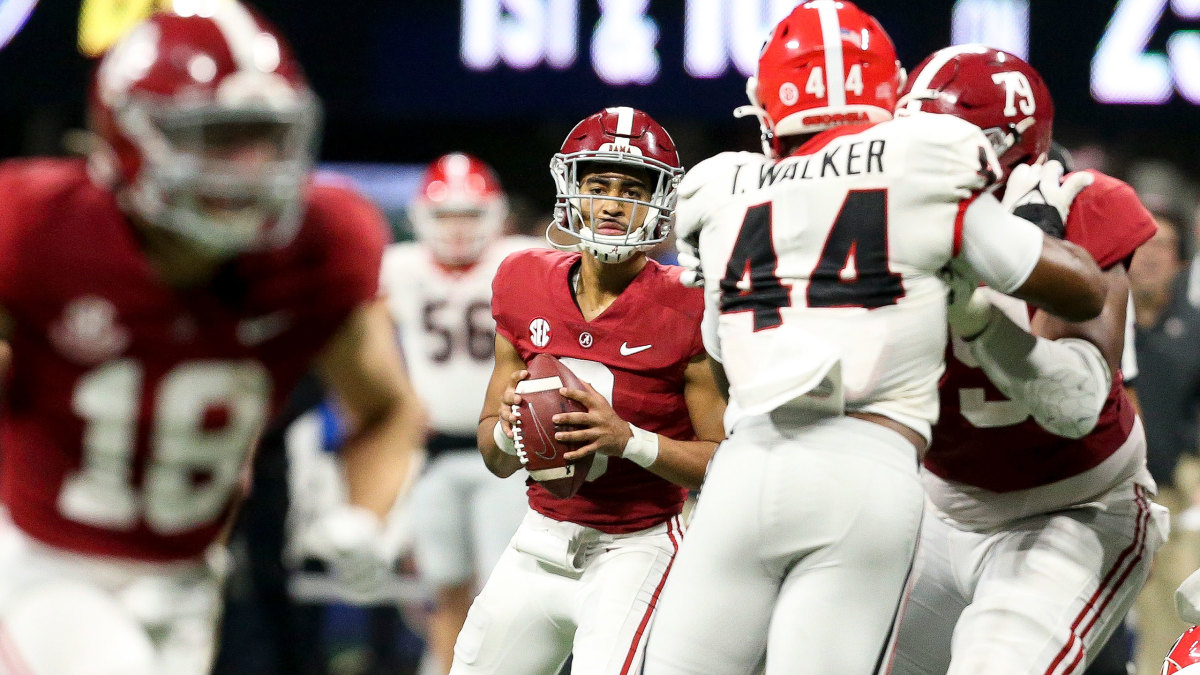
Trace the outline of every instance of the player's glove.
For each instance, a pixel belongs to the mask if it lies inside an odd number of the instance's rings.
[[[963,265],[952,265],[944,270],[941,276],[948,286],[949,290],[947,312],[947,321],[957,336],[967,340],[977,337],[986,328],[991,317],[992,305],[982,293],[978,293],[979,280],[972,270]]]
[[[702,287],[704,283],[704,276],[696,244],[691,236],[684,239],[678,239],[676,243],[678,252],[677,257],[678,262],[684,269],[680,277],[681,282],[686,286],[693,287]]]
[[[343,504],[334,508],[311,523],[300,538],[300,545],[305,554],[321,560],[335,580],[340,583],[353,601],[368,602],[379,597],[392,575],[392,563],[385,551],[382,523],[375,514],[361,507]]]
[[[1195,625],[1200,625],[1200,570],[1197,570],[1184,580],[1175,592],[1174,596],[1178,615],[1184,622]]]
[[[1056,159],[1032,164],[1022,164],[1015,167],[1007,180],[1002,205],[1011,213],[1035,224],[1048,235],[1060,239],[1064,236],[1066,220],[1072,203],[1077,195],[1095,179],[1089,172],[1075,172],[1063,180],[1063,166]]]

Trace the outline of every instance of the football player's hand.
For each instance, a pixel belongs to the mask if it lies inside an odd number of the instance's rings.
[[[948,287],[947,321],[956,335],[967,340],[977,337],[986,328],[991,315],[991,306],[979,288],[979,280],[975,273],[964,265],[952,265],[943,272],[942,277]]]
[[[562,395],[583,404],[587,408],[587,412],[560,413],[553,416],[552,421],[556,424],[580,426],[584,428],[572,431],[555,432],[556,439],[563,442],[584,444],[578,449],[567,453],[563,456],[571,462],[594,452],[612,456],[621,456],[632,434],[628,423],[619,417],[605,398],[589,384],[584,382],[585,390],[559,389]]]
[[[686,286],[693,287],[702,287],[704,283],[704,276],[697,248],[691,240],[680,239],[676,243],[678,253],[677,258],[678,262],[684,269],[680,277],[681,282]]]
[[[299,543],[305,554],[323,561],[328,571],[355,602],[367,602],[379,598],[393,576],[392,563],[384,548],[382,523],[374,513],[357,506],[342,504],[319,517],[302,532]]]
[[[1022,164],[1014,168],[1008,179],[1002,204],[1012,213],[1035,224],[1047,234],[1057,238],[1063,237],[1070,207],[1076,196],[1094,180],[1094,176],[1087,172],[1075,172],[1063,180],[1063,165],[1054,159],[1029,165]]]
[[[1178,615],[1184,622],[1195,625],[1200,625],[1200,570],[1197,570],[1184,580],[1175,592],[1174,597]]]
[[[514,372],[510,377],[510,381],[502,394],[498,412],[503,431],[509,438],[513,438],[512,427],[519,415],[515,407],[520,404],[522,398],[515,392],[518,383],[528,378],[530,373],[526,370],[520,370]]]

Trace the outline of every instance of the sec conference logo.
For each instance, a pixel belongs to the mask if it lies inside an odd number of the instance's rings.
[[[550,326],[547,320],[539,317],[534,319],[529,326],[531,341],[535,347],[543,347],[547,345],[550,339]]]

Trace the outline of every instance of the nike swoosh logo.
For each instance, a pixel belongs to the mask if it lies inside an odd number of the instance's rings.
[[[619,349],[621,356],[629,356],[646,350],[652,347],[652,345],[648,344],[636,347],[629,347],[628,342],[623,342]]]

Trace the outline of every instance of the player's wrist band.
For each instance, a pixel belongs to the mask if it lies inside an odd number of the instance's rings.
[[[499,449],[503,452],[512,456],[518,456],[518,451],[514,439],[508,437],[503,430],[501,421],[498,419],[493,431],[493,437]]]
[[[642,429],[630,423],[629,426],[633,436],[626,442],[622,457],[631,461],[642,467],[648,467],[656,461],[659,453],[659,439],[658,434]]]

